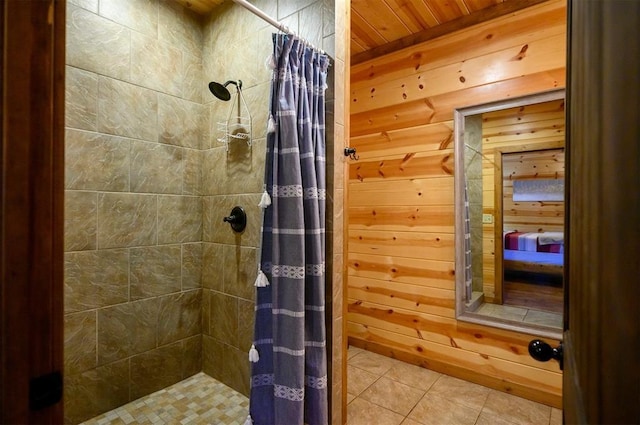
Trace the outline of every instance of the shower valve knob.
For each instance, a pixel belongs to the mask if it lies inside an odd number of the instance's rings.
[[[246,225],[246,215],[242,207],[236,205],[232,210],[229,216],[223,218],[223,222],[228,222],[231,226],[232,229],[236,232],[241,232],[245,229]]]

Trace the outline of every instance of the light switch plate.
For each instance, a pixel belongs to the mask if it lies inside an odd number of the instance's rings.
[[[493,215],[491,214],[483,214],[482,219],[483,224],[492,224],[493,222]]]

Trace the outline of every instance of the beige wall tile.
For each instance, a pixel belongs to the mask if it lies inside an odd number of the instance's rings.
[[[223,366],[223,358],[224,344],[207,335],[203,335],[203,371],[210,376],[218,380],[222,380]]]
[[[222,146],[214,149],[209,149],[203,152],[202,182],[203,181],[202,193],[206,195],[217,195],[226,193],[226,151]]]
[[[165,296],[161,298],[158,325],[158,345],[163,345],[200,334],[202,333],[201,324],[201,305],[202,293],[198,289]]]
[[[244,351],[248,354],[250,348],[254,340],[254,330],[255,314],[254,309],[255,305],[253,301],[249,301],[242,299],[238,299],[238,347],[240,351]]]
[[[182,62],[183,66],[182,73],[184,79],[183,84],[183,89],[182,98],[199,103],[203,103],[203,96],[209,93],[207,86],[208,81],[205,81],[203,65],[201,57],[193,55],[183,51],[182,54]]]
[[[65,226],[64,230],[65,246],[65,251],[71,251],[92,250],[96,248],[97,242],[97,192],[72,191],[68,190],[65,193]]]
[[[157,298],[113,306],[98,310],[98,363],[102,365],[150,350],[156,347],[159,306],[159,301]]]
[[[67,10],[66,39],[66,64],[78,68],[119,79],[128,79],[130,71],[130,47],[131,31],[123,26],[83,9],[70,5]]]
[[[95,131],[97,127],[98,84],[98,77],[96,74],[73,67],[67,66],[65,70],[65,126],[73,128]]]
[[[98,11],[98,0],[67,0],[67,4],[72,4],[85,9],[92,12],[97,13]]]
[[[158,136],[157,121],[158,102],[157,93],[151,90],[131,84],[100,76],[98,81],[99,87],[98,114],[98,130],[104,133],[152,141],[157,141]]]
[[[211,290],[203,288],[202,303],[201,309],[202,313],[202,327],[203,335],[211,336],[210,325],[210,304]]]
[[[129,140],[118,137],[83,131],[67,129],[65,135],[65,185],[67,189],[117,191],[129,191],[130,144]]]
[[[182,379],[185,379],[198,373],[203,370],[202,363],[202,335],[198,333],[198,335],[188,338],[182,341]]]
[[[181,365],[181,342],[155,349],[135,356],[131,358],[131,399],[136,399],[169,386],[180,381],[182,376]]]
[[[69,313],[102,307],[128,301],[128,272],[129,254],[127,249],[109,250],[74,252],[65,254],[64,281],[65,291],[65,312]]]
[[[96,337],[97,331],[97,315],[95,310],[65,315],[64,320],[64,361],[65,375],[72,375],[86,371],[96,367],[97,343]]]
[[[224,292],[224,270],[225,266],[224,255],[224,245],[208,243],[203,243],[203,258],[202,283],[204,288],[212,289],[220,292]]]
[[[202,272],[203,244],[199,242],[197,243],[190,243],[182,244],[182,290],[201,288],[202,286]]]
[[[323,26],[323,37],[326,37],[330,35],[335,34],[335,14],[336,6],[334,0],[322,0]]]
[[[203,171],[202,167],[203,161],[203,156],[204,152],[190,149],[183,149],[183,160],[184,164],[182,193],[186,195],[203,195],[202,175]]]
[[[237,347],[238,343],[238,299],[218,292],[211,292],[210,297],[210,328],[211,336],[224,343]]]
[[[124,360],[90,370],[79,375],[66,375],[64,385],[64,407],[65,423],[77,424],[129,402],[129,360]]]
[[[158,198],[158,243],[162,244],[200,241],[202,234],[202,203],[200,197],[190,196],[170,196],[160,195]]]
[[[159,40],[174,46],[178,46],[184,51],[192,55],[202,57],[203,38],[202,18],[198,15],[174,2],[161,1],[159,4],[159,23],[158,32]]]
[[[157,196],[152,195],[102,193],[98,195],[98,247],[102,249],[106,248],[151,245],[157,242]]]
[[[253,248],[230,245],[224,245],[224,293],[243,298],[247,300],[253,300],[255,296],[255,288],[254,284],[257,274],[258,265],[257,264],[257,249]]]
[[[131,148],[131,189],[134,192],[163,193],[182,194],[182,180],[184,172],[183,155],[183,149],[178,147],[157,143],[132,141]]]
[[[282,19],[314,3],[317,0],[278,0],[278,19]],[[318,25],[322,21],[318,21],[315,25]]]
[[[268,120],[270,89],[270,81],[260,81],[257,85],[243,89],[244,94],[249,110],[251,113],[253,123],[252,128],[253,139],[258,140],[266,137],[267,124]],[[264,151],[261,156],[264,160]],[[259,180],[262,180],[262,176],[259,176]],[[261,151],[256,153],[260,155]]]
[[[262,209],[257,206],[261,197],[261,193],[249,194],[209,197],[209,203],[204,203],[203,214],[206,220],[203,224],[203,240],[218,243],[246,246],[253,247],[257,247],[260,239],[260,228],[262,217]],[[243,232],[239,233],[234,232],[227,223],[222,222],[223,217],[228,216],[234,206],[239,206],[243,207],[247,216],[247,226]]]
[[[158,0],[109,0],[99,2],[99,14],[120,24],[157,38],[158,16]]]
[[[247,396],[249,396],[250,386],[250,363],[248,360],[248,351],[244,351],[224,344],[223,349],[223,368],[221,381],[226,385]]]
[[[323,6],[322,1],[317,1],[299,11],[299,23],[300,35],[316,47],[321,48],[322,43],[324,26],[323,11]]]
[[[159,94],[158,114],[159,130],[159,142],[174,145],[188,147],[195,149],[200,149],[205,140],[205,129],[207,125],[207,111],[204,105],[163,94]]]
[[[177,96],[182,96],[183,77],[182,72],[183,68],[181,51],[177,48],[165,43],[159,42],[156,37],[151,37],[133,32],[131,36],[131,82],[149,88]]]
[[[161,246],[134,248],[130,249],[130,294],[131,300],[146,298],[176,292],[181,289],[181,245],[169,245],[167,246]]]

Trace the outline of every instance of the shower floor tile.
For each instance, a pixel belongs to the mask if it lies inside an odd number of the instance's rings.
[[[85,422],[81,425],[160,424],[179,424],[183,425],[208,424],[243,425],[247,417],[249,402],[245,396],[203,373],[199,373],[185,380],[96,417]]]

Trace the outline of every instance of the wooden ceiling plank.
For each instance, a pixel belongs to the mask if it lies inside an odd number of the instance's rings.
[[[381,46],[375,47],[363,53],[358,54],[351,56],[351,66],[355,65],[425,42],[456,31],[510,14],[549,0],[510,0],[485,9],[483,9],[465,16],[405,37]]]
[[[414,33],[440,24],[439,22],[430,10],[421,0],[386,0],[387,4],[408,27]]]
[[[369,24],[368,25],[384,38],[384,42],[379,44],[385,44],[393,40],[408,36],[412,33],[408,28],[397,16],[384,0],[352,0],[352,21],[353,19],[353,11]]]
[[[375,28],[371,26],[367,20],[356,11],[352,11],[351,18],[351,32],[352,38],[358,40],[359,44],[364,45],[367,49],[385,42],[385,38],[377,32]]]
[[[224,0],[173,0],[191,10],[201,15],[206,15],[210,13],[213,9],[222,4]]]

